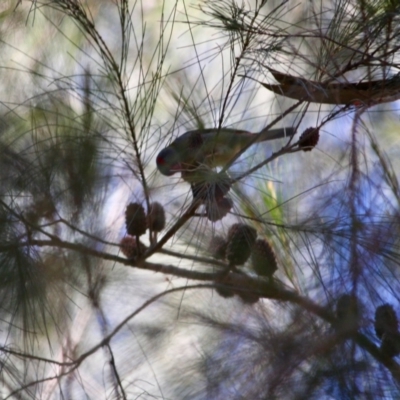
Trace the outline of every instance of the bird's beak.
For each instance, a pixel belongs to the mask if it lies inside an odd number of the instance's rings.
[[[171,173],[172,171],[175,175],[176,172],[178,172],[182,171],[182,167],[180,163],[178,163],[174,165],[171,168]]]
[[[177,163],[172,166],[170,170],[171,174],[172,175],[178,172],[181,172],[182,171],[182,167],[180,163]]]

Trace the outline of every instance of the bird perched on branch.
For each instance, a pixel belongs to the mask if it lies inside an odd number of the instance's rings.
[[[164,175],[171,176],[178,172],[182,172],[182,178],[189,182],[193,182],[193,171],[202,171],[206,173],[217,166],[225,166],[238,154],[252,144],[260,142],[293,136],[295,132],[293,127],[267,130],[269,129],[264,129],[258,133],[252,133],[248,131],[224,128],[218,129],[206,129],[189,131],[180,136],[176,139],[167,147],[160,151],[156,160],[158,170]]]

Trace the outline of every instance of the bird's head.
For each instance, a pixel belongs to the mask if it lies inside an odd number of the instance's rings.
[[[167,147],[161,150],[156,159],[157,167],[158,169],[163,175],[170,176],[182,170],[180,160],[180,156],[178,152],[172,147]]]

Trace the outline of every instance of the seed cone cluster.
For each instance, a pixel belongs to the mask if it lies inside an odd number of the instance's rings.
[[[396,314],[393,308],[390,304],[385,304],[377,307],[375,314],[375,331],[378,338],[381,339],[385,333],[394,333],[398,331],[398,322]]]
[[[159,202],[155,202],[150,204],[148,214],[146,215],[144,208],[141,204],[137,203],[130,203],[127,207],[125,213],[125,219],[126,227],[128,235],[135,236],[140,236],[144,234],[149,227],[152,232],[159,232],[163,230],[165,226],[165,212],[163,207]]]
[[[244,264],[250,256],[252,247],[257,237],[257,233],[255,229],[251,226],[244,224],[238,223],[231,226],[228,232],[227,240],[228,244],[226,250],[226,258],[230,265],[236,266]]]
[[[222,286],[218,286],[215,290],[221,297],[226,298],[230,298],[234,296],[235,295],[235,291],[227,287]]]
[[[223,197],[217,201],[211,201],[206,203],[206,209],[205,207],[207,217],[210,221],[215,222],[222,219],[224,217],[225,217],[232,208],[233,207],[233,203],[231,199],[227,197]]]
[[[255,229],[247,224],[237,223],[230,227],[226,239],[218,235],[212,238],[209,245],[209,252],[214,258],[228,261],[230,265],[235,266],[243,265],[251,255],[251,264],[255,272],[260,276],[271,277],[277,269],[277,262],[275,253],[270,243],[265,239],[257,239],[257,233]]]
[[[219,173],[212,172],[213,178],[207,181],[196,182],[191,185],[193,197],[194,199],[204,201],[206,204],[213,201],[218,201],[224,198],[224,197],[229,191],[231,187],[229,182],[229,178],[224,175],[221,178]]]
[[[120,245],[120,249],[123,254],[129,259],[132,259],[137,257],[144,253],[146,249],[145,245],[143,244],[139,241],[137,241],[135,237],[130,236],[126,236],[121,240]]]
[[[199,173],[200,177],[197,181],[192,183],[191,186],[193,198],[204,203],[206,215],[210,221],[215,222],[226,216],[233,206],[232,200],[228,197],[225,196],[229,191],[231,187],[230,180],[227,174],[222,172],[218,173],[213,171],[208,171],[203,174]]]
[[[242,301],[243,303],[250,304],[254,304],[258,302],[260,298],[258,295],[250,290],[239,290],[241,291],[237,291],[236,293]]]
[[[120,248],[123,254],[128,258],[134,258],[139,256],[144,253],[146,246],[139,241],[139,237],[145,233],[148,228],[153,232],[161,232],[165,227],[165,223],[166,221],[164,208],[160,203],[155,202],[150,204],[147,215],[142,205],[138,203],[131,203],[126,207],[125,214],[125,221],[127,233],[128,235],[123,238],[120,243]]]
[[[396,313],[392,306],[389,304],[385,304],[378,307],[375,312],[375,320],[374,324],[375,330],[377,336],[381,341],[381,352],[388,357],[392,358],[400,354],[400,334],[398,328],[398,321]]]
[[[251,264],[255,272],[260,276],[271,278],[274,273],[277,269],[277,262],[275,254],[271,245],[266,239],[257,239],[257,231],[249,225],[241,223],[236,223],[229,228],[226,238],[218,235],[212,238],[209,245],[209,252],[215,258],[221,260],[226,260],[233,269],[237,266],[243,265],[251,256]],[[239,288],[226,286],[226,283],[224,287],[218,286],[217,293],[224,297],[231,297],[235,295],[239,296],[242,301],[249,304],[253,304],[259,300],[260,296],[247,288]],[[224,281],[218,281],[217,283],[223,285]],[[234,272],[240,272],[236,268]]]
[[[151,231],[156,232],[161,232],[165,227],[166,221],[165,212],[163,207],[160,203],[156,202],[150,204],[148,215],[148,225]]]
[[[311,151],[317,144],[319,140],[319,129],[317,128],[310,127],[305,130],[302,134],[299,139],[299,147],[304,151]]]
[[[270,244],[267,240],[263,239],[257,239],[252,247],[251,260],[254,270],[258,275],[263,276],[271,277],[277,269],[277,263],[276,256]]]
[[[207,171],[207,173],[199,177],[197,182],[192,183],[191,187],[193,196],[194,199],[201,200],[205,202],[216,201],[221,200],[229,191],[231,186],[230,184],[228,175],[225,173],[219,173],[212,171]]]
[[[147,228],[147,219],[145,211],[142,205],[138,203],[130,203],[127,207],[125,211],[125,218],[127,233],[132,236],[141,236],[146,232]]]
[[[220,280],[216,281],[217,286],[215,290],[222,297],[227,298],[231,298],[235,296],[235,295],[239,297],[242,302],[248,304],[254,304],[259,301],[260,297],[257,293],[255,293],[248,288],[240,288],[229,285],[228,283],[224,281],[224,277]]]
[[[222,236],[216,235],[218,236],[213,237],[210,242],[209,249],[210,253],[214,258],[222,260],[225,259],[226,248],[227,246],[227,242]]]

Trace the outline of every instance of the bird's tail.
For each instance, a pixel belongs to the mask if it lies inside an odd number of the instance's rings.
[[[277,139],[284,138],[288,138],[292,137],[295,133],[295,129],[292,127],[284,127],[286,128],[268,129],[265,128],[259,132],[259,139],[256,141],[258,142]]]

